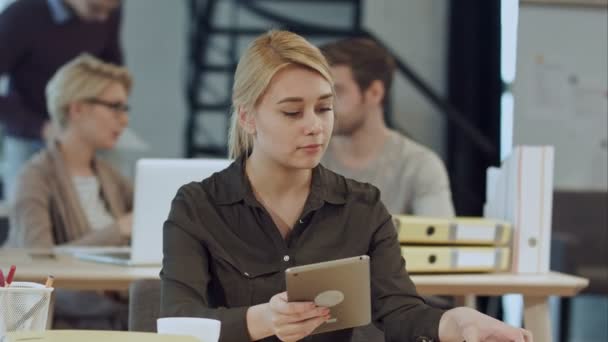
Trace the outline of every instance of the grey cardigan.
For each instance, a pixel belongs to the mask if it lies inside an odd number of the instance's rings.
[[[33,157],[25,166],[17,181],[16,197],[10,211],[10,222],[9,245],[16,247],[34,247],[47,248],[56,245],[123,245],[128,243],[127,239],[121,236],[118,225],[114,223],[104,228],[95,230],[90,227],[70,176],[65,166],[65,162],[57,145],[52,145]],[[132,211],[133,188],[130,182],[103,160],[95,158],[93,167],[100,184],[102,195],[110,213],[116,219]]]

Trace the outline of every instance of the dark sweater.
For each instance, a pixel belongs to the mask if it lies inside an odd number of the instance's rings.
[[[49,117],[46,109],[45,88],[48,81],[61,66],[81,53],[86,52],[108,62],[122,65],[122,55],[119,42],[120,18],[120,10],[115,10],[106,22],[85,22],[72,13],[66,22],[59,22],[53,18],[48,2],[44,0],[17,0],[0,13],[0,75],[5,74],[9,76],[9,87],[8,94],[0,96],[0,122],[4,125],[6,135],[39,140],[42,126]]]

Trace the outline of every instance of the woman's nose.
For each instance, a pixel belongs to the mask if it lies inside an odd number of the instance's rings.
[[[306,135],[315,135],[320,133],[322,129],[322,124],[321,120],[318,115],[313,111],[315,110],[310,110],[312,111],[306,113],[305,116],[305,121]]]
[[[129,117],[127,113],[126,112],[122,112],[119,117],[119,121],[122,126],[124,127],[128,125],[129,121]]]

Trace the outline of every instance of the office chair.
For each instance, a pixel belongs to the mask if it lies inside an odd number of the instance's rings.
[[[152,332],[156,332],[156,321],[160,314],[160,280],[154,279],[142,279],[132,283],[129,289],[129,331]]]

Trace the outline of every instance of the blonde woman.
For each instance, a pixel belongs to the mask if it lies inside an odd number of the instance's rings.
[[[132,185],[107,163],[96,156],[96,152],[113,148],[129,120],[127,100],[132,81],[130,74],[124,68],[105,63],[92,56],[85,54],[74,59],[59,69],[46,86],[47,107],[53,123],[59,129],[57,138],[27,163],[18,178],[16,196],[11,215],[11,235],[8,241],[16,246],[49,248],[54,246],[77,245],[127,245],[131,235]],[[54,328],[127,329],[127,301],[117,293],[103,295],[93,292],[78,292],[56,289]]]
[[[285,31],[272,31],[254,40],[242,57],[236,70],[233,97],[234,112],[230,137],[231,156],[237,160],[226,169],[200,182],[185,185],[178,191],[164,227],[161,312],[162,316],[189,316],[213,318],[222,321],[220,341],[296,341],[307,337],[307,341],[349,341],[353,331],[349,329],[309,336],[312,331],[328,319],[330,310],[307,302],[289,303],[286,298],[284,272],[288,267],[366,254],[370,256],[373,320],[385,331],[387,341],[532,341],[529,332],[505,324],[471,309],[461,308],[444,311],[427,306],[418,295],[406,271],[390,215],[380,200],[379,191],[373,186],[347,179],[319,165],[332,133],[334,92],[328,65],[318,49],[299,36]]]
[[[98,151],[113,148],[129,120],[127,100],[132,81],[127,69],[103,62],[87,54],[78,57],[59,69],[46,87],[47,106],[53,122],[59,130],[58,138],[29,161],[18,178],[16,197],[11,216],[11,242],[17,246],[30,247],[50,247],[60,245],[124,245],[128,243],[131,231],[132,185],[108,164],[95,156]]]

